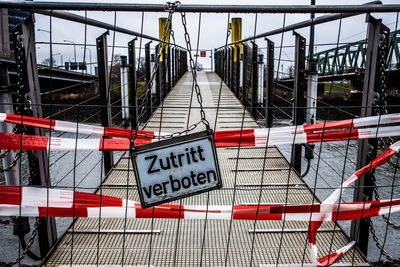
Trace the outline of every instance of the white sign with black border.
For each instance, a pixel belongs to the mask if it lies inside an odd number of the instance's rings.
[[[222,184],[216,151],[212,132],[205,131],[135,147],[131,152],[132,159],[142,208],[146,208],[197,194],[215,189],[221,188]]]

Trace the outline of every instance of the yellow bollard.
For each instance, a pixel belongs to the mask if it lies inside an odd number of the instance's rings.
[[[159,18],[159,37],[160,41],[161,41],[164,35],[164,30],[165,32],[166,30],[164,42],[169,43],[170,41],[170,36],[172,23],[170,21],[168,24],[166,28],[167,21],[167,18]],[[164,61],[163,60],[163,55],[161,52],[163,51],[163,48],[165,48],[165,54],[168,54],[168,48],[169,48],[168,44],[164,44],[164,45],[160,43],[159,50],[158,52],[161,53],[160,57],[160,62]]]
[[[242,38],[242,18],[232,18],[232,20],[230,24],[231,32],[231,42],[233,42],[240,41]],[[237,50],[235,49],[239,48],[240,50],[240,56],[242,53],[242,43],[233,45],[234,49],[234,62],[236,62],[238,60],[237,55]]]

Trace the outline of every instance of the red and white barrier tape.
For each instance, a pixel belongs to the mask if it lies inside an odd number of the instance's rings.
[[[370,163],[354,173],[351,177],[344,182],[341,187],[337,189],[327,198],[323,201],[321,205],[333,205],[337,202],[344,190],[361,177],[377,167],[382,165],[388,161],[389,161],[392,156],[396,154],[400,151],[400,140],[392,145],[384,151],[372,161]],[[316,262],[318,250],[316,244],[316,238],[317,232],[320,227],[325,220],[327,216],[326,214],[321,214],[319,220],[315,220],[311,221],[310,225],[310,229],[308,235],[308,239],[310,252]]]
[[[29,187],[20,187],[0,186],[0,216],[28,216],[51,217],[106,217],[153,218],[188,219],[207,219],[238,220],[277,220],[300,221],[310,221],[309,242],[310,252],[315,264],[325,266],[331,265],[355,244],[352,242],[331,254],[318,259],[317,255],[316,238],[317,231],[323,221],[339,221],[361,219],[391,213],[400,212],[400,199],[335,204],[340,194],[340,190],[347,187],[357,179],[371,170],[385,163],[400,150],[400,141],[392,145],[366,166],[354,173],[346,182],[321,204],[303,205],[271,205],[249,206],[218,206],[160,205],[152,209],[142,209],[139,203],[118,198],[87,193],[52,189]]]
[[[0,113],[0,122],[4,122],[34,127],[57,131],[73,133],[92,135],[111,137],[128,138],[132,138],[134,130],[110,127],[94,126],[94,125],[55,120],[35,117],[27,116],[16,115],[12,114]],[[151,138],[159,135],[159,132],[149,131],[138,130],[138,138],[145,137],[145,136]],[[161,135],[165,135],[165,133],[161,133]]]
[[[359,127],[396,123],[400,122],[400,113],[390,114],[330,122],[305,125],[258,129],[251,129],[224,131],[219,131],[215,132],[215,141],[217,147],[239,146],[239,141],[241,146],[265,146],[267,140],[270,145],[288,144],[289,139],[291,143],[305,143],[320,142],[323,135],[325,141],[334,141],[345,140],[349,138],[353,139],[357,139],[361,136],[366,135],[370,136],[377,132],[373,128],[369,129],[353,129]],[[133,130],[108,127],[94,126],[86,124],[75,123],[34,117],[0,113],[0,122],[5,122],[66,132],[93,135],[123,138],[131,138],[134,132]],[[158,136],[165,136],[169,133],[161,133],[150,131],[138,131],[138,139],[151,139]],[[341,131],[325,131],[329,130],[352,127],[351,130]],[[323,133],[311,133],[316,131],[324,131]],[[384,128],[378,131],[383,134]]]
[[[216,147],[236,147],[240,144],[243,147],[265,147],[266,143],[270,146],[289,144],[299,144],[335,141],[352,140],[396,136],[400,136],[400,126],[388,126],[384,127],[344,130],[313,133],[289,134],[280,134],[270,135],[263,129],[244,130],[242,136],[238,133],[234,131],[224,132],[215,132],[215,143]],[[130,147],[130,141],[127,139],[78,139],[28,135],[0,133],[0,149],[13,150],[33,150],[54,151],[67,150],[88,151],[127,151]],[[135,140],[135,145],[140,145],[157,141],[157,139],[145,138],[139,138]]]

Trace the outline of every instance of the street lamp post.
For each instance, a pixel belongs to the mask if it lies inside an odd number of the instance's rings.
[[[51,35],[52,37],[51,31],[46,30],[42,29],[39,28],[38,31],[40,31],[44,32],[49,33],[50,43],[50,62],[49,66],[50,64],[50,69],[52,69],[53,65],[53,57],[52,50],[51,39]]]
[[[64,42],[72,43],[74,46],[74,62],[78,62],[76,60],[76,43],[72,41],[68,40],[64,40]]]
[[[53,57],[57,55],[60,55],[61,63],[60,65],[62,66],[63,64],[63,58],[62,53],[58,52],[56,53],[55,54],[54,52]]]
[[[84,48],[88,51],[89,51],[89,59],[90,61],[89,62],[90,74],[92,74],[92,65],[91,67],[92,60],[91,53],[91,49],[90,49],[86,47],[81,47],[81,49],[85,49]]]

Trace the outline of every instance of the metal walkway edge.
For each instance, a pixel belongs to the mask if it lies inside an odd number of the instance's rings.
[[[283,230],[281,221],[233,221],[230,236],[230,246],[227,250],[230,221],[208,220],[205,233],[203,253],[202,249],[205,220],[149,219],[128,219],[126,223],[125,243],[123,239],[124,219],[104,218],[80,218],[75,221],[74,229],[70,228],[47,258],[46,266],[97,266],[200,266],[200,262],[204,266],[249,266],[253,256],[252,266],[282,266],[307,264],[311,263],[307,249],[307,236],[308,222],[286,222]],[[272,147],[267,150],[266,168],[262,190],[261,203],[285,203],[304,204],[318,201],[305,183],[294,170],[290,170],[289,164],[277,148]],[[146,125],[146,130],[159,131],[161,118],[161,132],[183,131],[186,126],[189,114],[189,103],[191,98],[192,78],[188,71],[177,84],[165,100],[162,111],[158,108]],[[236,189],[235,204],[258,203],[265,148],[241,148],[239,156]],[[206,205],[208,200],[210,205],[231,205],[233,200],[236,161],[238,148],[218,148],[217,152],[223,181],[223,189],[183,199],[182,205]],[[101,194],[139,201],[132,166],[126,153],[120,160],[106,178],[101,190]],[[243,107],[225,84],[223,83],[216,130],[240,129],[243,116]],[[205,111],[210,125],[214,125],[221,81],[215,73],[198,72],[198,78],[202,93],[204,106],[209,107]],[[324,223],[318,234],[319,255],[327,255],[331,246],[331,252],[346,245],[349,241],[343,231],[332,223]],[[369,266],[368,260],[356,249],[351,249],[338,262],[338,266]],[[193,108],[190,112],[189,125],[199,120],[199,111],[195,94],[192,101]],[[254,128],[258,126],[247,111],[244,115],[244,128]],[[255,237],[253,255],[251,254],[253,238]],[[282,235],[282,246],[279,250],[280,239]],[[201,131],[201,126],[195,131]],[[172,204],[179,204],[178,200]]]

